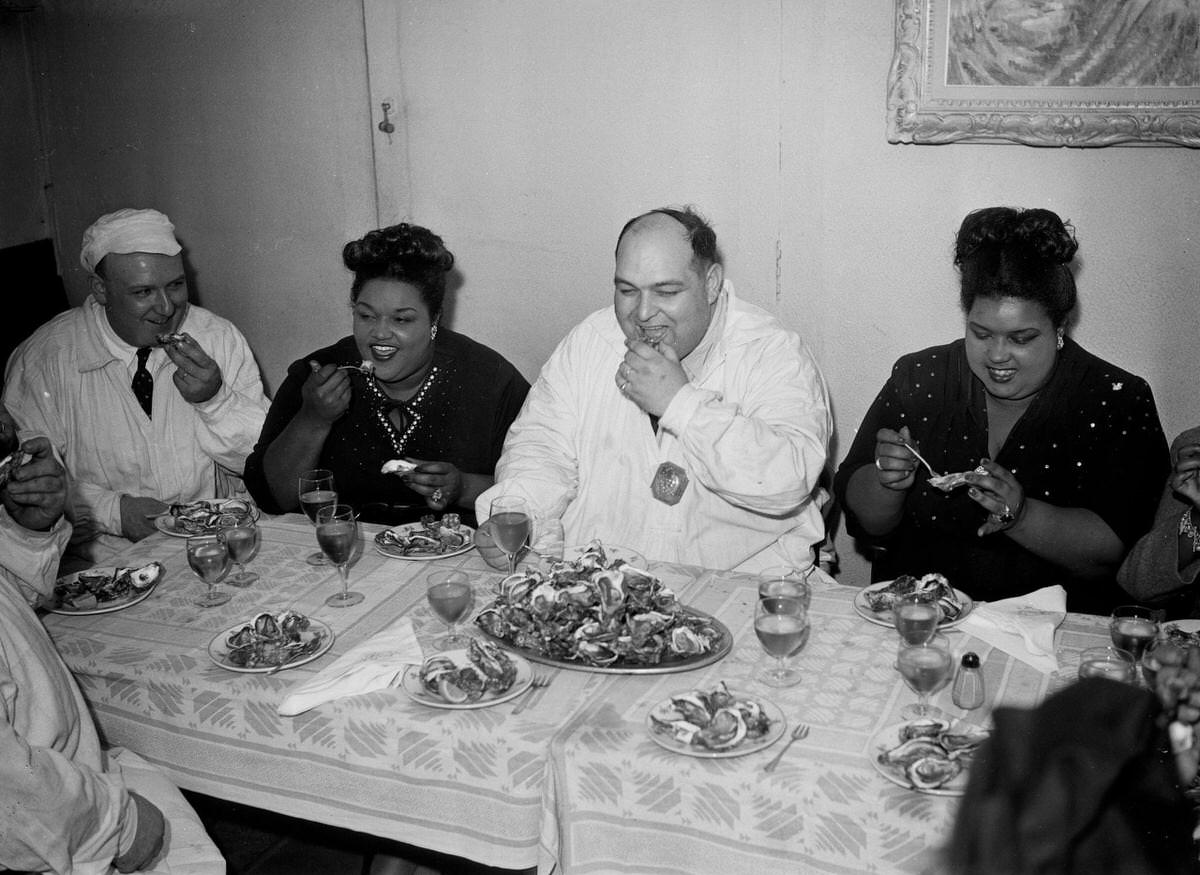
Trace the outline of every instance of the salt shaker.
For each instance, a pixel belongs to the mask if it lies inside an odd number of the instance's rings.
[[[952,692],[952,700],[956,706],[965,710],[972,710],[983,705],[985,695],[983,676],[980,667],[980,658],[975,652],[968,651],[963,655],[953,683]]]

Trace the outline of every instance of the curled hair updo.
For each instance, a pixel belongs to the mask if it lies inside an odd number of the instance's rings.
[[[973,211],[964,218],[957,235],[954,262],[961,272],[960,302],[964,312],[969,312],[977,298],[1020,298],[1041,304],[1056,329],[1063,326],[1076,304],[1077,292],[1070,266],[1078,247],[1072,226],[1053,212],[1045,209],[1018,209],[1007,207],[992,207]]]
[[[416,288],[435,322],[441,313],[446,287],[446,274],[453,268],[454,256],[444,245],[441,238],[426,228],[405,223],[370,231],[360,239],[346,244],[342,254],[344,265],[355,274],[351,289],[351,300],[356,301],[364,285],[372,279],[383,278],[408,283]]]

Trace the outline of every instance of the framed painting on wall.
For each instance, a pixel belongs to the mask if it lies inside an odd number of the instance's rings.
[[[1057,0],[1048,3],[1025,0],[895,0],[895,48],[888,81],[887,136],[891,143],[1007,142],[1041,146],[1094,147],[1123,144],[1200,146],[1200,0]]]

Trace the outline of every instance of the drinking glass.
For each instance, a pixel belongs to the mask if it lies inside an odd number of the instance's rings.
[[[337,494],[334,488],[333,472],[328,469],[312,469],[302,472],[299,478],[298,492],[301,508],[315,526],[318,510],[337,503]],[[317,551],[306,556],[306,562],[311,565],[320,566],[329,564],[323,552]]]
[[[936,597],[931,593],[908,593],[896,598],[893,603],[893,624],[904,643],[911,645],[921,644],[927,641],[936,633],[941,617],[941,611],[936,602]]]
[[[245,564],[256,556],[260,545],[260,533],[254,521],[248,519],[233,525],[222,528],[219,534],[225,545],[230,558],[236,566],[236,572],[225,580],[230,585],[241,588],[249,586],[259,579],[259,574],[245,570]]]
[[[800,672],[787,664],[787,659],[802,650],[808,640],[810,628],[807,609],[801,598],[784,595],[771,595],[758,598],[754,621],[754,630],[765,652],[776,659],[775,664],[764,672],[761,679],[765,684],[775,687],[786,687],[795,685],[801,678]]]
[[[214,586],[225,577],[229,570],[231,561],[225,544],[218,535],[206,534],[188,537],[186,545],[186,552],[189,565],[193,571],[207,586],[207,592],[193,601],[194,605],[207,608],[222,605],[230,600],[232,594],[226,590],[217,590]]]
[[[774,566],[763,570],[758,575],[758,594],[760,598],[768,596],[783,596],[799,598],[807,611],[811,605],[811,588],[808,580],[812,572],[812,566],[802,569],[791,566]]]
[[[1114,647],[1098,647],[1088,649],[1082,652],[1078,673],[1078,678],[1102,677],[1135,684],[1136,671],[1134,658],[1130,652]]]
[[[358,523],[356,514],[350,505],[336,503],[321,508],[316,515],[316,533],[318,542],[329,563],[336,566],[342,584],[340,593],[333,594],[325,600],[325,604],[332,607],[348,607],[360,603],[364,597],[362,593],[348,591],[348,567],[353,556],[358,538]]]
[[[1149,608],[1133,605],[1115,607],[1110,620],[1110,634],[1114,647],[1130,654],[1134,662],[1138,662],[1149,645],[1158,636],[1159,628],[1156,612]]]
[[[942,712],[929,704],[930,695],[942,689],[949,681],[951,676],[952,658],[948,640],[944,634],[936,633],[926,641],[914,644],[902,641],[898,651],[896,666],[906,683],[918,696],[918,703],[903,708],[900,715],[906,719],[936,718],[942,716]]]
[[[494,542],[505,552],[508,558],[508,571],[510,575],[515,573],[517,556],[531,535],[532,520],[526,499],[514,496],[506,496],[492,500],[489,521]]]
[[[469,615],[474,605],[474,594],[467,574],[461,571],[440,570],[429,574],[427,578],[427,598],[432,609],[447,626],[448,634],[435,640],[432,644],[434,650],[447,650],[465,647],[469,642],[469,636],[457,633],[457,625]]]

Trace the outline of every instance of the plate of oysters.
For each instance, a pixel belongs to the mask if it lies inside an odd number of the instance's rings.
[[[529,688],[532,682],[532,669],[530,663],[518,655],[509,653],[490,642],[471,639],[468,648],[446,651],[426,658],[421,666],[411,665],[406,667],[400,685],[406,694],[416,702],[430,707],[446,709],[471,709],[487,707],[511,700]]]
[[[278,612],[262,612],[251,619],[235,625],[216,635],[211,641],[208,648],[209,657],[219,667],[234,672],[270,674],[314,661],[327,652],[333,645],[335,636],[331,628],[323,622],[291,610]]]
[[[188,537],[204,534],[214,534],[223,528],[257,520],[260,515],[255,504],[247,499],[202,499],[187,503],[170,505],[168,512],[154,518],[154,525],[161,532],[174,537]]]
[[[969,595],[951,586],[944,575],[933,573],[917,577],[910,575],[902,575],[890,581],[884,581],[868,585],[855,594],[852,604],[857,614],[873,624],[894,628],[893,605],[898,597],[912,593],[923,593],[939,608],[941,615],[938,625],[939,630],[951,628],[962,622],[975,606]]]
[[[53,613],[68,615],[91,615],[108,613],[125,609],[146,599],[162,579],[165,567],[157,561],[136,568],[100,566],[60,577],[55,584],[52,603],[47,609]]]
[[[713,689],[688,689],[672,695],[658,703],[646,715],[646,729],[652,741],[671,752],[699,758],[731,758],[758,752],[771,746],[782,736],[786,728],[786,719],[779,707],[764,699],[752,697],[730,688],[723,681]]]
[[[899,786],[929,795],[960,796],[965,792],[972,759],[989,734],[987,730],[970,723],[932,718],[924,718],[885,727],[872,738],[870,745],[873,766],[886,779]]]

